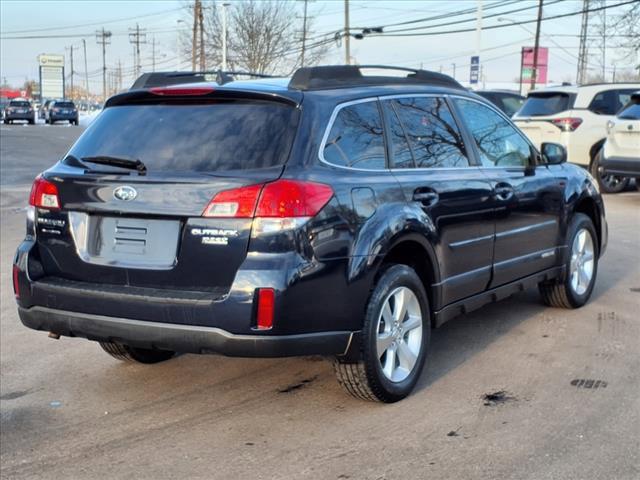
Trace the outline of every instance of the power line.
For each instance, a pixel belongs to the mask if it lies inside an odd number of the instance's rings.
[[[178,8],[174,8],[167,10],[160,11],[144,15],[138,15],[133,17],[129,17],[111,20],[80,24],[57,27],[52,27],[14,31],[8,31],[2,33],[6,34],[10,34],[29,33],[47,31],[53,31],[73,29],[107,24],[139,19],[170,13],[175,11],[182,10],[182,6]]]
[[[444,26],[448,26],[465,23],[471,22],[477,20],[474,18],[469,18],[471,19],[460,20],[438,24],[418,27],[414,27],[406,29],[391,30],[387,33],[392,33],[408,31],[412,31],[431,28],[439,27]],[[504,11],[488,15],[482,16],[482,20],[484,20],[505,15],[509,15],[513,13],[518,13],[524,11],[533,9],[539,7],[536,5],[531,5],[526,7],[520,8],[514,10]],[[562,2],[563,0],[555,0],[547,4],[548,6]]]
[[[426,36],[430,36],[460,33],[466,33],[475,31],[475,28],[469,28],[465,29],[444,31],[411,33],[393,33],[371,34],[371,37],[385,36],[390,37],[403,37]],[[494,25],[483,27],[483,30],[490,30],[503,28],[507,28],[514,25],[523,25],[537,22],[537,18],[533,20],[530,20],[514,22],[506,25]],[[618,7],[634,3],[639,0],[628,0],[623,2],[612,5],[607,5],[600,7],[587,10],[589,13]],[[568,17],[582,14],[586,10],[581,10],[579,11],[546,17],[542,18],[541,21],[551,20],[555,19]]]

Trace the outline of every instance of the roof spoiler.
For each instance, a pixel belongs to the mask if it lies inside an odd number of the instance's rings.
[[[182,72],[181,71],[165,72],[155,72],[145,73],[138,77],[130,88],[130,90],[134,90],[155,87],[167,86],[192,83],[215,82],[220,86],[233,81],[239,76],[245,76],[251,78],[270,78],[273,76],[259,73],[238,71],[228,71],[218,70],[216,71]]]
[[[450,76],[436,72],[418,69],[380,65],[338,65],[334,66],[328,66],[306,67],[298,69],[294,74],[289,84],[289,88],[299,90],[317,90],[335,88],[344,88],[371,85],[390,85],[425,84],[465,90],[463,86]],[[406,76],[364,75],[362,70],[377,70],[407,72]]]

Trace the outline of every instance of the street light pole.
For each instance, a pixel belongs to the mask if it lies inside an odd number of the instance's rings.
[[[176,71],[179,71],[181,66],[180,42],[180,24],[186,24],[185,20],[178,19],[176,22],[177,27],[176,28]]]
[[[349,9],[349,0],[344,0],[344,7],[345,29],[345,61],[346,65],[350,65],[350,61],[351,57],[350,52],[350,32]]]
[[[231,3],[226,2],[222,4],[223,8],[223,12],[222,19],[223,27],[222,50],[222,70],[227,72],[227,8]]]

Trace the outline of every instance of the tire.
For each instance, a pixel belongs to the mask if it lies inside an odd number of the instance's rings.
[[[373,290],[366,308],[362,336],[361,348],[356,358],[347,359],[336,357],[334,367],[338,382],[350,394],[359,399],[391,403],[401,400],[410,394],[418,380],[425,364],[431,332],[429,303],[423,284],[413,269],[404,265],[389,265],[383,271]],[[402,296],[406,314],[398,324],[384,321],[385,317],[391,321]],[[382,348],[388,344],[388,349],[401,344],[397,351],[405,354],[396,354],[394,350],[385,350],[378,355],[378,342]],[[386,315],[382,313],[385,306],[389,306]],[[404,325],[406,330],[396,328]],[[388,356],[393,351],[393,358]],[[413,311],[414,315],[408,315]]]
[[[549,282],[543,282],[539,284],[539,289],[543,302],[550,307],[573,309],[581,307],[588,301],[592,293],[597,275],[599,248],[597,237],[593,223],[589,217],[581,213],[576,213],[573,217],[568,228],[567,241],[568,249],[566,254],[565,265],[566,271],[562,278]],[[577,259],[575,249],[578,236],[584,233],[590,237],[591,246],[591,274],[587,283],[581,282],[576,285],[575,280],[580,277],[578,273],[574,273],[581,263],[576,264]],[[587,268],[589,256],[586,247],[582,259]],[[584,242],[588,242],[586,236]]]
[[[175,352],[166,350],[161,350],[138,348],[122,344],[110,342],[99,342],[103,350],[116,359],[123,361],[147,364],[152,364],[157,363],[171,359],[175,354]]]
[[[636,189],[640,191],[640,177],[636,177],[635,179],[635,183]]]
[[[603,173],[599,171],[600,162],[602,157],[602,149],[595,155],[590,168],[590,172],[597,181],[601,191],[610,194],[622,192],[628,186],[629,178],[622,177]]]

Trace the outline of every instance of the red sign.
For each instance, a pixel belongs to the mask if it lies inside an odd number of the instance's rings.
[[[523,82],[530,82],[532,78],[534,62],[534,55],[535,47],[522,47],[522,76]],[[548,53],[548,47],[538,47],[537,69],[536,82],[538,84],[547,84]]]
[[[17,98],[21,96],[21,92],[20,90],[10,89],[0,88],[0,97],[12,99],[13,98]]]

